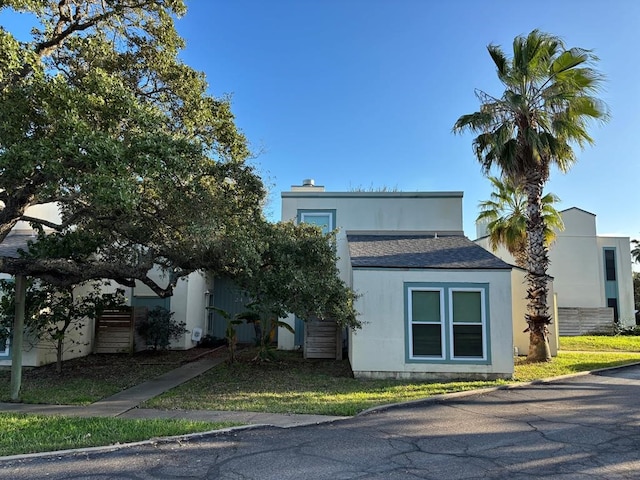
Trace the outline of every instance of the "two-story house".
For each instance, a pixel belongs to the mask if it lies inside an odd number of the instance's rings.
[[[363,324],[361,330],[347,332],[348,353],[354,375],[358,377],[429,378],[477,377],[482,378],[511,377],[513,370],[513,336],[512,317],[514,298],[512,287],[512,267],[464,236],[462,222],[462,192],[330,192],[308,180],[282,194],[282,220],[315,223],[326,231],[337,229],[336,245],[342,279],[359,294],[356,306]],[[291,316],[287,320],[296,330],[295,335],[281,329],[278,338],[279,348],[292,349],[303,344],[305,323]]]

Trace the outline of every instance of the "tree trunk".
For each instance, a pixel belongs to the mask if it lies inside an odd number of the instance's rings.
[[[23,275],[16,275],[15,280],[15,317],[13,325],[11,344],[11,355],[12,357],[10,386],[11,390],[11,402],[20,402],[20,393],[22,377],[22,362],[23,340],[23,334],[25,318],[26,288],[26,277]]]
[[[64,344],[64,335],[57,339],[57,343],[56,346],[57,350],[56,355],[56,371],[59,375],[62,371],[63,356]]]
[[[528,256],[527,281],[527,298],[528,298],[526,319],[530,336],[530,342],[527,360],[531,362],[543,362],[551,360],[548,326],[551,322],[547,304],[548,292],[548,280],[547,271],[549,260],[544,235],[545,226],[542,214],[542,193],[544,182],[541,172],[532,172],[526,176],[524,187],[527,195],[527,231],[528,235],[527,252]]]

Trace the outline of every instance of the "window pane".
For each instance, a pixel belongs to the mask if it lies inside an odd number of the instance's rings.
[[[453,357],[482,357],[483,355],[482,325],[453,325],[454,345]]]
[[[441,327],[440,325],[413,324],[412,326],[413,348],[413,356],[442,356]]]
[[[416,322],[417,321],[440,322],[440,291],[412,291],[412,321]]]
[[[319,226],[324,234],[329,233],[333,229],[331,223],[331,215],[328,213],[324,214],[302,214],[302,222]]]
[[[605,259],[606,281],[615,281],[616,279],[615,253],[613,250],[605,250]]]
[[[482,319],[481,310],[481,292],[475,291],[452,291],[453,315],[453,323],[481,323]]]

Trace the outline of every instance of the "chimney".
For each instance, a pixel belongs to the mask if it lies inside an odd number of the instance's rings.
[[[293,185],[291,188],[291,192],[324,192],[325,190],[324,186],[315,186],[315,180],[311,178],[303,179],[301,186],[297,186]]]

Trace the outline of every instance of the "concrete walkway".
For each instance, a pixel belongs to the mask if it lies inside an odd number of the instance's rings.
[[[188,381],[202,374],[225,361],[224,358],[208,357],[183,365],[156,378],[135,386],[87,406],[27,404],[17,403],[0,403],[0,412],[29,413],[48,415],[57,415],[87,417],[114,417],[139,419],[162,418],[173,418],[219,422],[235,422],[252,425],[268,425],[282,427],[309,425],[332,421],[348,417],[340,417],[317,415],[280,414],[254,412],[244,412],[197,410],[162,410],[137,408],[140,404]]]

